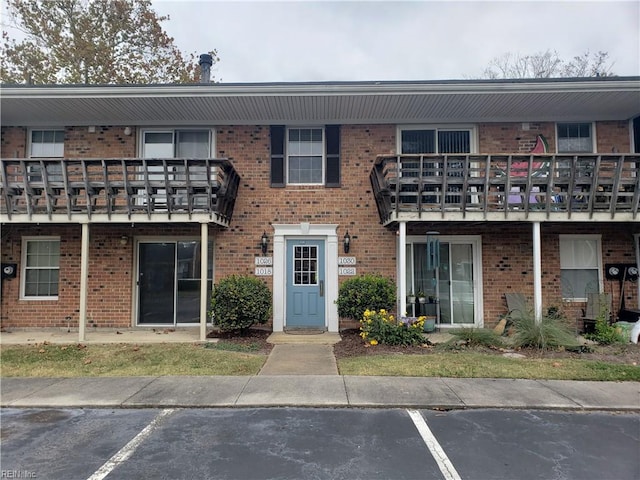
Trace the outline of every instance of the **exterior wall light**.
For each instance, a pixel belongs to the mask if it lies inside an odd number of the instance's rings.
[[[347,230],[343,238],[343,244],[344,252],[345,254],[349,253],[350,247],[351,238],[348,232]]]
[[[261,237],[261,243],[260,241],[262,253],[263,255],[267,253],[268,242],[268,238],[265,231]]]
[[[128,241],[128,237],[124,235],[120,237],[120,244],[122,245],[126,245]]]

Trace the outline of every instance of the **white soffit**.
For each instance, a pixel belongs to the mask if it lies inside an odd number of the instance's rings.
[[[221,84],[122,86],[4,86],[0,93],[1,125],[32,126],[40,125],[63,126],[98,125],[203,125],[319,123],[403,123],[533,121],[569,121],[624,120],[640,115],[640,77],[628,78],[608,77],[604,79],[521,81],[381,82],[275,84]]]

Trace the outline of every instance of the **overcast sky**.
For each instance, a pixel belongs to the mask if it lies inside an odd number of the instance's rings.
[[[322,2],[300,1],[281,2],[154,0],[154,8],[160,14],[169,14],[171,19],[163,25],[182,51],[200,53],[216,48],[221,59],[212,72],[216,79],[226,83],[233,82],[462,79],[479,75],[492,58],[508,52],[526,54],[555,49],[564,60],[585,52],[607,51],[613,64],[613,72],[618,75],[640,75],[640,4],[637,0],[617,2],[611,1],[494,1],[373,1]]]

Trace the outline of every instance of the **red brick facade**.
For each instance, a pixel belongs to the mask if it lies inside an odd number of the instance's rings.
[[[396,152],[396,125],[346,125],[341,128],[341,185],[338,189],[315,186],[270,187],[270,139],[268,126],[226,126],[215,129],[216,157],[230,159],[241,178],[232,222],[229,229],[210,225],[209,234],[214,243],[214,269],[216,281],[230,274],[251,274],[254,270],[254,257],[261,255],[259,240],[264,231],[269,237],[269,256],[272,251],[272,224],[338,224],[338,239],[348,230],[352,240],[350,255],[357,257],[357,274],[375,272],[396,279],[396,233],[381,226],[368,175],[377,155]],[[135,324],[134,236],[175,236],[199,238],[200,225],[182,223],[156,225],[101,224],[91,225],[88,306],[89,326],[122,328]],[[17,278],[3,281],[0,318],[3,327],[77,327],[79,312],[80,247],[81,225],[7,225],[2,226],[2,262],[21,263],[22,238],[26,236],[59,236],[61,240],[59,296],[58,301],[29,301],[19,299],[20,267]],[[532,254],[532,229],[529,223],[464,224],[444,222],[436,224],[442,235],[480,235],[482,239],[483,312],[485,326],[493,326],[506,311],[504,292],[521,292],[531,298],[533,294]],[[640,233],[640,225],[607,223],[542,224],[542,287],[545,306],[561,306],[569,318],[577,316],[583,304],[561,303],[558,234],[601,234],[603,263],[618,262],[636,263],[632,235]],[[70,158],[137,157],[136,128],[126,134],[123,127],[96,126],[93,133],[86,127],[66,127],[65,132],[65,156]],[[548,139],[550,152],[555,152],[555,123],[532,123],[477,124],[478,153],[522,153],[530,151],[539,133]],[[630,152],[629,122],[596,122],[598,152]],[[27,129],[2,127],[2,158],[24,157],[27,147]],[[626,306],[638,308],[638,291],[635,286],[624,291]],[[618,283],[604,280],[605,291],[613,294],[614,306],[620,302]],[[424,234],[428,226],[409,223],[407,234]],[[123,236],[129,239],[125,245],[120,242]],[[263,277],[271,287],[271,277]]]

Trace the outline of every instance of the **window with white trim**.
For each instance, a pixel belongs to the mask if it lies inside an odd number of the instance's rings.
[[[591,153],[594,151],[593,130],[591,123],[557,123],[557,149],[558,153]]]
[[[29,156],[32,158],[64,157],[64,130],[31,130],[30,135],[30,139]]]
[[[21,287],[21,297],[27,299],[56,299],[58,295],[60,260],[60,240],[56,237],[40,237],[38,238],[24,238],[22,248],[22,263],[23,267]]]
[[[287,183],[292,184],[322,184],[324,177],[324,128],[288,128],[287,133],[286,151],[287,153]]]
[[[213,147],[213,132],[209,129],[182,129],[176,130],[170,129],[154,130],[142,130],[142,150],[141,154],[143,158],[208,158],[212,157]]]
[[[588,293],[601,293],[602,274],[601,243],[600,235],[561,235],[559,239],[560,252],[561,284],[562,296],[564,300],[585,301]]]
[[[442,154],[473,153],[474,147],[473,127],[400,127],[399,140],[399,150],[401,154]]]

